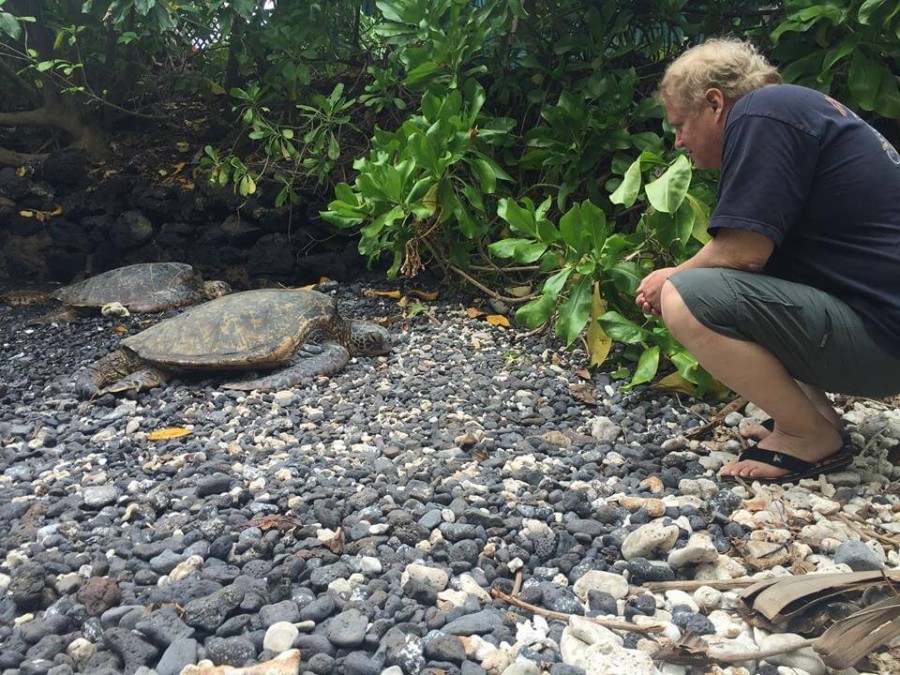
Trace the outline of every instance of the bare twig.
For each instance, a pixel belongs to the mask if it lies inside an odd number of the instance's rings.
[[[692,591],[704,586],[707,586],[719,590],[727,590],[746,587],[758,582],[759,581],[751,578],[739,578],[728,580],[695,580],[652,582],[647,582],[643,586],[652,592],[663,592],[667,590],[677,590]]]
[[[685,438],[690,439],[696,438],[704,435],[720,424],[729,413],[738,411],[747,404],[748,400],[742,397],[738,397],[733,401],[726,405],[712,418],[708,421],[688,431],[683,434]]]
[[[510,604],[547,618],[565,621],[569,621],[570,614],[545,609],[528,603],[494,588],[492,592],[492,596]],[[581,617],[596,624],[612,629],[638,633],[661,633],[664,629],[662,625],[651,625],[641,626],[624,621],[616,620],[609,620],[596,617]]]

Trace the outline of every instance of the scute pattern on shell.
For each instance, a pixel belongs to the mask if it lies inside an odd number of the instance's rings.
[[[195,307],[124,340],[121,344],[149,362],[165,366],[195,369],[244,369],[256,367],[271,367],[287,362],[300,344],[324,339],[343,340],[344,322],[338,315],[335,300],[321,293],[303,289],[261,289],[228,295]]]
[[[59,289],[52,294],[54,298],[72,307],[99,307],[117,301],[126,307],[135,302],[145,303],[156,296],[160,296],[165,304],[173,306],[190,303],[198,299],[200,282],[194,269],[188,264],[172,262],[136,264],[110,270],[74,284]]]

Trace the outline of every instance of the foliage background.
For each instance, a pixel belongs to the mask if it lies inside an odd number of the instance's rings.
[[[653,90],[667,62],[685,47],[711,36],[751,37],[781,68],[786,80],[821,89],[854,107],[894,142],[900,135],[900,4],[890,0],[789,0],[785,2],[646,0],[625,3],[601,0],[332,0],[328,2],[139,0],[0,0],[0,87],[17,93],[0,113],[0,125],[37,124],[59,128],[72,143],[101,154],[104,131],[125,115],[151,115],[161,102],[188,99],[216,108],[234,131],[226,142],[205,146],[202,164],[212,180],[277,207],[317,199],[328,222],[359,232],[359,250],[391,276],[413,277],[424,269],[438,270],[447,280],[468,283],[515,309],[518,320],[534,328],[552,322],[565,344],[585,339],[594,365],[607,359],[613,340],[620,343],[634,384],[651,380],[666,358],[678,369],[685,387],[705,389],[712,383],[656,320],[641,316],[632,303],[635,286],[649,269],[682,261],[705,242],[705,225],[714,200],[714,176],[693,172],[688,162],[674,154]],[[24,155],[0,153],[0,163],[16,164]]]

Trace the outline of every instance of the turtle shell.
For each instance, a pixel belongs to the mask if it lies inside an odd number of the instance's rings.
[[[160,262],[135,264],[107,271],[85,280],[59,289],[52,294],[54,298],[72,307],[101,307],[109,303],[118,302],[129,308],[135,304],[150,307],[158,306],[159,310],[195,302],[200,299],[201,278],[190,265],[176,262]]]
[[[194,307],[175,317],[163,321],[142,332],[123,340],[122,345],[150,363],[176,368],[195,369],[231,369],[236,370],[274,367],[286,363],[301,344],[329,339],[341,341],[345,333],[343,320],[338,315],[335,300],[316,291],[301,289],[260,289],[231,294]]]

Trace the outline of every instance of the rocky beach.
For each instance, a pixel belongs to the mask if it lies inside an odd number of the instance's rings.
[[[836,399],[857,457],[851,469],[792,486],[730,485],[717,478],[717,470],[745,445],[737,430],[762,414],[754,410],[728,413],[707,437],[684,435],[716,415],[717,407],[643,385],[631,390],[603,373],[587,374],[583,350],[565,351],[551,333],[532,333],[471,318],[464,299],[440,298],[408,318],[395,299],[364,293],[370,285],[329,283],[322,290],[335,296],[344,315],[388,322],[396,344],[387,356],[355,358],[341,373],[289,390],[266,393],[219,390],[220,377],[190,375],[139,395],[79,401],[73,385],[75,373],[160,316],[86,317],[72,322],[30,325],[48,306],[0,306],[0,671],[1,675],[289,673],[360,675],[564,675],[647,674],[809,675],[898,672],[900,644],[896,638],[853,668],[833,669],[808,642],[831,622],[884,599],[886,591],[874,586],[807,616],[802,637],[797,622],[758,622],[739,595],[751,581],[813,574],[900,570],[900,471],[887,457],[900,442],[900,411],[890,402]],[[663,658],[666,649],[683,657],[691,644],[696,659]]]

